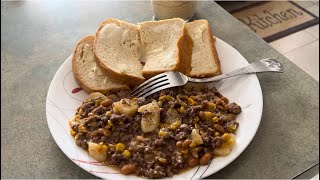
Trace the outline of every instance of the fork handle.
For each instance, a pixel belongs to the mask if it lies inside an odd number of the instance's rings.
[[[283,66],[280,62],[276,60],[271,58],[266,58],[268,59],[264,59],[257,61],[253,62],[246,66],[235,70],[229,73],[220,75],[214,77],[208,78],[204,78],[200,79],[188,77],[188,81],[193,82],[212,82],[217,81],[231,77],[246,74],[252,74],[266,72],[270,72],[283,73],[284,71]]]
[[[220,75],[214,77],[198,79],[199,78],[194,78],[188,77],[188,81],[193,82],[200,82],[198,83],[203,82],[201,83],[206,82],[212,82],[217,81],[231,77],[244,74],[253,74],[255,73],[249,64],[248,66],[244,67],[241,68],[233,71],[229,73]]]

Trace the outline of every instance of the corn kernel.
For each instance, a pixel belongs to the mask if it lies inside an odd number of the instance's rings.
[[[198,122],[200,120],[198,116],[197,115],[194,119],[195,122]]]
[[[113,148],[116,146],[113,144],[108,144],[108,147]]]
[[[217,117],[213,117],[212,119],[214,123],[218,122],[219,118]]]
[[[225,142],[229,141],[231,137],[230,138],[230,134],[226,133],[225,133],[221,136],[222,138]]]
[[[197,144],[193,142],[188,146],[191,148],[195,148],[193,147],[197,146]]]
[[[184,107],[187,107],[187,104],[184,102],[179,103]]]
[[[215,136],[219,136],[221,134],[219,132],[215,132],[214,134]]]
[[[159,101],[169,101],[173,100],[173,97],[168,95],[164,95],[159,97]]]
[[[234,138],[230,138],[226,143],[228,144],[226,145],[233,146],[235,143],[235,139]]]
[[[111,120],[108,120],[107,122],[108,126],[113,126],[113,124]]]
[[[160,130],[158,134],[159,137],[164,137],[168,135],[168,132]]]
[[[162,163],[166,163],[167,161],[167,159],[163,158],[159,157],[161,158],[158,158],[158,161]]]
[[[235,132],[237,129],[236,125],[232,125],[234,126],[231,126],[231,130],[233,130]]]
[[[226,129],[227,131],[231,133],[235,133],[237,129],[236,125],[229,125],[231,126],[227,126]]]
[[[108,111],[104,114],[107,115],[111,115],[111,111]]]
[[[213,113],[209,111],[204,111],[205,119],[208,120],[213,118]]]
[[[183,106],[181,106],[179,110],[180,113],[185,113],[185,107]]]
[[[75,115],[75,117],[73,119],[73,121],[75,121],[81,116],[79,114]]]
[[[83,110],[82,107],[79,111],[79,115],[83,114]]]
[[[216,105],[214,103],[210,102],[208,104],[209,109],[215,109],[216,107]]]
[[[103,151],[107,151],[108,150],[108,146],[103,144],[101,145],[100,146],[101,150]]]
[[[124,150],[122,154],[124,156],[127,158],[130,158],[131,156],[131,154],[129,150]]]
[[[188,104],[191,105],[195,105],[196,103],[192,98],[188,98]]]
[[[102,101],[103,100],[96,100],[95,103],[95,107],[98,107]]]
[[[179,128],[181,124],[181,122],[182,121],[178,120],[173,123],[171,124],[177,128]]]
[[[159,101],[164,101],[165,100],[165,96],[164,95],[159,97]]]
[[[172,125],[170,125],[169,128],[171,130],[176,130],[178,128],[176,126]]]
[[[122,143],[117,143],[116,146],[116,150],[117,152],[121,152],[124,151],[125,147],[126,146]]]
[[[80,124],[78,127],[78,132],[84,133],[82,132],[87,132],[87,129],[82,125],[84,124]]]
[[[77,133],[71,129],[70,130],[70,134],[73,136],[75,136]]]
[[[169,101],[173,100],[173,97],[169,95],[167,95],[166,98],[167,101]]]
[[[182,155],[183,154],[185,154],[189,153],[189,150],[188,149],[183,149],[185,150],[181,150]]]
[[[199,149],[198,148],[194,148],[193,150],[192,148],[192,154],[194,157],[198,157],[198,153]]]

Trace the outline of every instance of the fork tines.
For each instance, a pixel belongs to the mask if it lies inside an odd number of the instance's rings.
[[[169,85],[170,84],[168,80],[167,73],[161,73],[149,79],[137,87],[132,90],[132,95],[138,97],[140,97],[151,91],[152,91],[163,86]]]

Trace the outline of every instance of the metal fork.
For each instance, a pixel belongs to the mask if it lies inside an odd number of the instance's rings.
[[[256,61],[244,67],[235,70],[229,73],[220,75],[213,77],[200,79],[188,77],[181,73],[175,71],[171,71],[159,74],[149,79],[142,84],[132,90],[132,95],[136,97],[146,97],[158,91],[173,87],[181,86],[185,85],[188,81],[191,82],[202,83],[209,82],[213,82],[232,77],[245,74],[252,74],[266,72],[270,72],[283,73],[284,71],[283,65],[278,61],[274,59],[269,58]]]

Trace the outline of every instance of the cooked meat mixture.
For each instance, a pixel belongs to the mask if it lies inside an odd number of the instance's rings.
[[[229,104],[228,99],[220,94],[215,88],[185,87],[179,87],[162,91],[147,98],[135,98],[131,96],[129,92],[122,91],[116,94],[103,95],[98,93],[93,93],[89,97],[77,110],[76,116],[70,121],[71,133],[75,138],[76,144],[88,151],[91,156],[100,162],[119,167],[122,174],[134,174],[148,178],[159,178],[173,176],[183,169],[200,165],[207,165],[211,159],[217,156],[224,156],[229,154],[235,142],[234,135],[239,125],[236,121],[236,117],[241,111],[240,106],[233,102]]]

